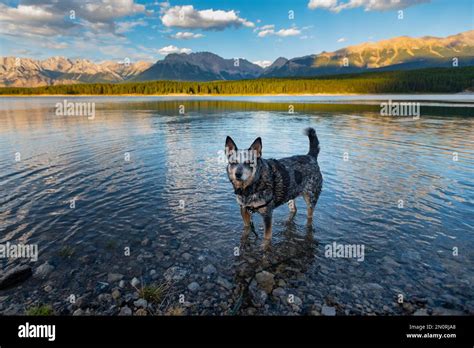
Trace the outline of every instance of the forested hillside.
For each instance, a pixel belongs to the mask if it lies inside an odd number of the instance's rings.
[[[272,78],[232,81],[194,82],[166,81],[156,81],[136,83],[58,85],[33,88],[18,88],[12,87],[0,88],[0,95],[52,95],[59,94],[76,95],[80,94],[91,95],[113,95],[130,94],[159,95],[178,94],[201,95],[233,95],[276,94],[308,94],[327,93],[331,94],[358,93],[368,93],[372,94],[387,93],[455,93],[473,89],[474,73],[474,67],[456,68],[438,68],[404,71],[374,72],[307,78]]]

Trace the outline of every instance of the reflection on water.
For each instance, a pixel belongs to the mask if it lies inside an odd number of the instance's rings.
[[[379,116],[375,106],[318,105],[298,104],[293,115],[288,113],[288,104],[180,100],[128,102],[96,101],[96,118],[54,116],[54,103],[62,98],[8,98],[2,100],[0,115],[0,242],[38,243],[40,251],[38,265],[48,261],[55,269],[44,279],[32,278],[18,288],[0,292],[0,313],[23,313],[26,307],[14,304],[43,302],[54,303],[61,313],[70,314],[75,310],[60,302],[71,293],[92,297],[91,313],[117,314],[122,305],[94,303],[100,293],[111,293],[118,285],[107,281],[109,273],[121,273],[126,281],[122,294],[135,291],[128,284],[134,276],[147,284],[159,281],[170,268],[186,275],[173,277],[176,294],[184,293],[187,299],[186,311],[190,314],[312,314],[321,312],[323,305],[335,308],[338,314],[411,314],[420,303],[437,313],[443,309],[465,313],[474,311],[474,246],[472,213],[474,202],[474,148],[472,140],[474,118],[462,117],[470,112],[458,107],[448,117],[438,110],[423,108],[420,120]],[[271,253],[261,253],[256,235],[251,235],[247,245],[241,245],[242,221],[220,154],[226,136],[230,135],[240,144],[250,144],[258,136],[263,138],[263,156],[277,158],[307,152],[307,139],[301,132],[307,126],[315,127],[321,142],[320,165],[325,181],[312,226],[306,226],[304,200],[297,199],[298,213],[293,221],[287,222],[288,209],[281,207],[274,212],[274,239]],[[325,258],[324,246],[333,242],[365,245],[365,261]],[[264,292],[255,277],[264,271],[269,273],[270,292]],[[259,216],[254,216],[258,239],[262,236],[262,224]],[[415,308],[395,303],[399,293]],[[17,262],[0,259],[3,269],[9,269]],[[186,114],[179,116],[178,105],[185,105]],[[200,288],[191,291],[187,286],[196,282]],[[130,248],[131,256],[124,256],[124,248]],[[17,153],[21,155],[21,161],[14,161]],[[287,302],[290,295],[297,301]],[[53,290],[43,291],[48,284]]]

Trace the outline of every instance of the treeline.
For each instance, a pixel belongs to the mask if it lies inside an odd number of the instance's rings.
[[[30,88],[8,87],[0,88],[0,95],[53,95],[57,94],[76,95],[82,94],[89,95],[117,95],[130,94],[157,95],[178,94],[201,95],[229,95],[236,94],[243,95],[266,94],[309,94],[326,93],[330,94],[347,93],[368,93],[372,94],[389,93],[455,93],[473,89],[474,73],[474,67],[458,68],[436,68],[402,71],[374,72],[328,76],[292,78],[272,78],[232,81],[194,82],[178,81],[159,81],[111,84],[105,83],[61,85]]]

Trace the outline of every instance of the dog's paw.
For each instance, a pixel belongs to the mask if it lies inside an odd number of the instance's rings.
[[[264,251],[270,251],[271,249],[271,239],[266,239],[264,238],[261,245],[261,249]]]

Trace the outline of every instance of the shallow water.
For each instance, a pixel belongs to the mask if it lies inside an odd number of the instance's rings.
[[[41,253],[35,267],[47,261],[56,268],[44,279],[33,277],[17,288],[0,292],[0,313],[20,314],[33,303],[51,303],[59,313],[67,314],[73,311],[66,299],[71,294],[95,297],[102,293],[109,293],[118,286],[107,282],[107,273],[122,273],[127,284],[122,292],[134,292],[128,283],[135,276],[147,285],[172,277],[174,293],[167,300],[179,306],[178,295],[185,294],[187,314],[290,314],[317,311],[325,304],[336,307],[337,314],[411,314],[396,302],[399,294],[416,307],[420,303],[430,309],[444,308],[471,314],[474,310],[474,242],[472,213],[474,206],[474,117],[423,115],[420,119],[383,117],[370,111],[336,112],[296,108],[294,115],[281,110],[219,105],[198,106],[203,102],[156,99],[96,98],[96,117],[55,116],[55,103],[65,98],[3,98],[0,110],[0,242],[37,244]],[[316,128],[321,144],[319,160],[325,183],[315,213],[314,226],[306,226],[304,201],[300,198],[295,202],[299,209],[294,221],[287,223],[288,209],[280,206],[274,213],[273,245],[270,253],[260,252],[262,225],[260,216],[254,216],[257,234],[241,245],[242,220],[221,156],[226,135],[231,135],[239,146],[249,146],[256,137],[262,137],[264,158],[278,158],[308,152],[308,139],[301,133],[308,125]],[[334,242],[364,245],[364,260],[325,257],[325,246]],[[264,298],[251,280],[263,268],[276,276],[274,288],[280,287],[283,295]],[[92,305],[91,313],[116,314],[123,302]],[[4,271],[19,261],[0,259]],[[288,303],[287,294],[301,298],[301,304]],[[192,281],[200,284],[199,290],[192,291],[187,288]],[[217,272],[204,273],[203,269],[211,263]],[[186,105],[186,115],[179,115],[177,105]],[[21,153],[21,161],[15,161],[15,153]],[[130,256],[124,255],[124,248],[130,248]],[[71,199],[75,199],[75,209],[70,208]]]

